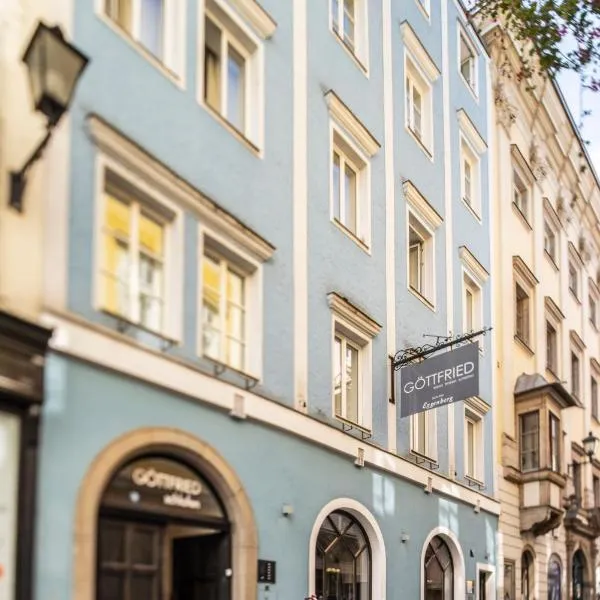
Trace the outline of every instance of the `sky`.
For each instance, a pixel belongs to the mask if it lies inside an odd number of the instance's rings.
[[[596,172],[600,178],[600,92],[594,92],[587,90],[582,90],[579,80],[579,76],[575,73],[571,72],[564,72],[559,75],[558,80],[560,87],[567,102],[571,110],[575,122],[580,126],[583,111],[591,111],[591,115],[583,117],[583,124],[580,128],[583,139],[590,142],[587,148]]]

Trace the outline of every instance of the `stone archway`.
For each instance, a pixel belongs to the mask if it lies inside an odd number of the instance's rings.
[[[231,521],[232,533],[232,559],[233,573],[232,596],[236,600],[257,600],[257,575],[258,537],[252,508],[239,478],[232,468],[214,448],[190,434],[178,429],[156,428],[144,428],[129,432],[114,440],[97,455],[83,479],[78,494],[75,519],[73,581],[73,600],[96,600],[96,557],[98,513],[102,494],[112,475],[123,463],[137,455],[156,450],[166,450],[187,460],[207,476],[222,500]]]

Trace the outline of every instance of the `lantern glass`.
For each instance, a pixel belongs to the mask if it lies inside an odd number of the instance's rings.
[[[594,456],[597,448],[598,438],[590,431],[587,437],[583,439],[583,445],[585,454],[590,458],[590,461]]]
[[[66,41],[58,27],[49,28],[45,24],[40,23],[23,58],[28,68],[31,90],[36,109],[45,114],[51,124],[56,124],[69,105],[71,101],[77,81],[87,64],[88,60],[80,51]]]

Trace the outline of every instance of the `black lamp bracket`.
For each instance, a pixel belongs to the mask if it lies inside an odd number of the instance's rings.
[[[23,166],[19,171],[12,171],[10,174],[10,190],[9,205],[19,212],[22,212],[23,206],[23,197],[27,179],[27,173],[33,164],[40,159],[45,149],[49,142],[56,124],[50,122],[47,126],[46,134],[34,150]]]

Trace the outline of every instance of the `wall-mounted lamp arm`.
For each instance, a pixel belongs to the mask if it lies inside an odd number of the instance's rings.
[[[10,196],[9,205],[19,212],[22,212],[23,204],[23,196],[27,181],[26,176],[28,171],[35,162],[40,159],[52,135],[55,126],[49,123],[46,134],[34,150],[23,166],[19,171],[12,171],[10,174]]]

